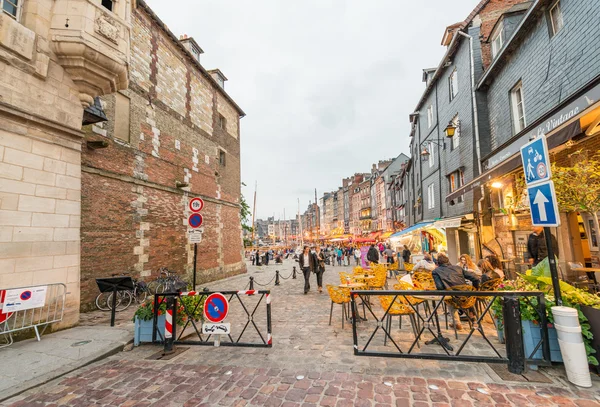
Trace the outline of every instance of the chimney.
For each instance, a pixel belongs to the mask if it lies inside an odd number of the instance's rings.
[[[200,62],[200,55],[204,53],[204,52],[192,37],[188,37],[187,34],[184,34],[180,36],[179,40],[182,45],[189,51],[197,62]]]

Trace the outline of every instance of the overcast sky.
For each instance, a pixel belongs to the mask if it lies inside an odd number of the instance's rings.
[[[295,216],[298,210],[297,198],[303,213],[317,188],[319,196],[340,186],[342,178],[358,172],[368,172],[373,162],[408,152],[409,117],[424,89],[421,77],[423,68],[436,67],[445,51],[440,43],[446,26],[464,20],[479,0],[438,0],[418,1],[396,0],[168,0],[146,0],[177,37],[183,33],[193,37],[204,50],[200,60],[206,69],[219,68],[228,78],[226,90],[248,115],[241,120],[242,179],[248,186],[242,190],[251,205],[254,191],[254,182],[258,181],[257,218],[282,217],[285,207],[287,217]]]

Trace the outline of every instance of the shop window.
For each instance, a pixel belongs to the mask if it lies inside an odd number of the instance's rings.
[[[223,150],[219,149],[219,163],[221,166],[225,166],[226,164],[226,152]]]
[[[456,96],[458,92],[458,83],[457,72],[455,68],[454,70],[450,75],[448,79],[449,79],[449,89],[450,101],[452,101]]]
[[[433,124],[433,107],[434,106],[430,105],[429,106],[427,109],[427,116],[428,128],[431,128]]]
[[[19,0],[0,0],[0,10],[5,13],[12,17],[13,19],[18,20],[21,3],[21,1]]]
[[[491,36],[492,54],[492,59],[493,57],[494,59],[501,49],[503,45],[504,27],[503,22],[500,22],[496,28],[495,29]]]
[[[590,247],[593,249],[597,250],[598,248],[598,237],[595,225],[594,219],[589,219],[588,222],[588,229],[590,238],[589,243]]]
[[[113,1],[111,0],[102,0],[102,6],[109,10],[109,11],[113,11]]]
[[[555,35],[561,30],[564,25],[562,13],[560,5],[560,1],[557,1],[550,9],[549,13],[551,32],[551,36]]]
[[[463,170],[457,170],[449,175],[448,178],[449,184],[449,188],[450,194],[463,186],[464,186],[464,174]],[[457,202],[460,203],[464,202],[463,201],[463,195],[462,195],[457,198]]]
[[[431,168],[434,166],[435,160],[435,147],[436,145],[432,143],[429,143],[429,158],[428,160],[429,164],[429,168]]]
[[[515,134],[516,134],[523,130],[526,126],[525,110],[524,103],[524,99],[522,85],[520,80],[513,88],[510,93],[511,105],[511,113],[513,124]]]
[[[428,187],[428,209],[434,209],[435,207],[435,195],[434,184],[430,184]]]
[[[459,147],[460,141],[460,134],[461,128],[459,119],[457,114],[452,120],[453,125],[456,127],[455,133],[453,137],[451,139],[451,149],[453,150]]]

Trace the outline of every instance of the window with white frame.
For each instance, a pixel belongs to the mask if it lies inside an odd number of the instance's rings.
[[[430,142],[428,145],[429,157],[429,168],[431,168],[434,166],[435,160],[435,144],[434,144]]]
[[[513,88],[510,93],[511,101],[511,112],[514,130],[515,134],[518,133],[526,127],[526,123],[524,101],[523,91],[522,87],[522,83],[520,81]]]
[[[435,207],[435,195],[434,184],[430,184],[428,187],[428,209],[434,209]]]
[[[562,28],[564,24],[563,19],[562,12],[560,6],[560,1],[557,1],[551,8],[549,12],[550,22],[551,27],[552,31],[552,36],[556,35]]]
[[[451,149],[453,150],[459,147],[460,141],[460,135],[461,129],[460,122],[457,114],[452,120],[452,124],[456,127],[454,136],[451,139]]]
[[[450,101],[452,101],[456,96],[458,92],[458,82],[457,73],[456,69],[450,74],[449,79],[449,89]]]
[[[452,173],[448,176],[449,186],[450,194],[463,186],[464,186],[464,173],[462,169],[461,169]],[[462,195],[457,198],[457,202],[461,203],[462,201],[463,203],[463,197]]]
[[[0,8],[1,12],[3,12],[7,14],[16,20],[20,19],[19,18],[19,13],[21,4],[21,0],[0,0]]]
[[[429,105],[429,106],[427,109],[427,118],[428,128],[432,128],[431,127],[433,124],[433,105]]]
[[[495,58],[501,49],[503,45],[504,41],[503,36],[504,38],[504,27],[503,22],[500,22],[493,32],[491,36],[492,54],[492,58]]]

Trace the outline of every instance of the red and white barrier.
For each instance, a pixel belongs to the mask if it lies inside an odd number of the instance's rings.
[[[172,338],[173,336],[173,314],[172,309],[168,309],[166,310],[165,321],[165,339]]]

